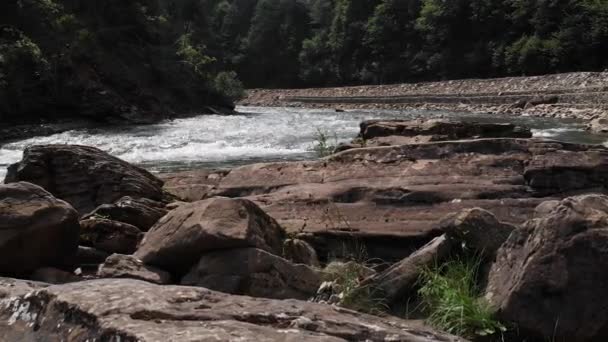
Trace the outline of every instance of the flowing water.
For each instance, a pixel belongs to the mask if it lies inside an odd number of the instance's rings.
[[[330,143],[348,141],[358,135],[360,122],[369,119],[408,119],[420,117],[451,117],[479,121],[512,122],[532,127],[535,136],[580,143],[606,144],[608,137],[590,134],[584,131],[584,126],[581,122],[527,117],[501,117],[494,115],[476,115],[452,112],[367,110],[339,112],[333,110],[284,108],[240,107],[238,111],[243,114],[231,116],[208,115],[164,122],[160,124],[117,128],[80,129],[43,137],[38,137],[10,143],[0,146],[0,179],[4,178],[7,165],[21,160],[22,152],[27,146],[39,144],[75,144],[95,146],[115,156],[144,167],[153,172],[171,171],[207,167],[228,167],[263,161],[315,159],[315,154],[311,150],[319,131],[327,133]]]

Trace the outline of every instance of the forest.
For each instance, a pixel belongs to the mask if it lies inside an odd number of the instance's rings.
[[[530,75],[583,70],[603,70],[608,64],[608,1],[602,0],[356,0],[312,0],[306,1],[284,0],[209,0],[206,8],[213,8],[208,17],[210,37],[207,43],[208,51],[223,63],[223,67],[235,70],[248,87],[280,87],[391,83],[428,80],[516,75]]]
[[[52,116],[74,112],[92,117],[105,117],[113,114],[138,121],[147,121],[152,113],[185,112],[206,105],[229,106],[243,94],[243,88],[278,88],[392,83],[463,78],[531,75],[561,72],[603,70],[608,66],[608,0],[263,0],[150,0],[130,1],[108,0],[11,0],[0,3],[0,120],[44,113]]]

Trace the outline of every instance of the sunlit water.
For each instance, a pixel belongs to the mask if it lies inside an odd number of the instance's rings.
[[[229,116],[209,115],[165,122],[160,124],[119,128],[80,129],[44,137],[37,137],[7,144],[0,147],[0,179],[4,178],[7,165],[21,160],[22,152],[27,146],[39,144],[76,144],[94,146],[122,159],[142,166],[154,172],[190,169],[204,167],[227,167],[263,161],[310,159],[316,157],[311,150],[319,130],[327,132],[331,141],[349,141],[359,133],[359,122],[369,119],[387,119],[392,118],[409,119],[419,117],[455,117],[479,121],[514,122],[532,127],[535,136],[573,142],[603,144],[608,138],[587,133],[582,123],[527,117],[498,117],[494,115],[474,115],[459,113],[416,111],[357,110],[338,113],[333,110],[250,107],[239,107],[240,115]]]

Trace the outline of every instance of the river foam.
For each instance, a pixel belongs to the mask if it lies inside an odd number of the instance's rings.
[[[327,133],[331,143],[350,140],[358,134],[360,122],[367,119],[380,119],[448,116],[456,116],[474,120],[513,121],[535,127],[535,136],[555,138],[573,137],[574,141],[589,138],[579,125],[545,119],[523,118],[498,118],[494,116],[473,116],[462,113],[380,111],[369,110],[340,112],[323,109],[319,110],[286,108],[242,107],[238,111],[244,114],[230,116],[208,115],[170,121],[154,125],[111,128],[73,130],[45,137],[37,137],[7,144],[0,148],[0,179],[4,178],[7,166],[21,159],[22,151],[28,146],[38,144],[76,144],[94,146],[126,161],[141,165],[152,171],[184,170],[199,167],[226,167],[261,161],[306,159],[316,157],[311,150],[319,130]],[[592,141],[599,144],[604,141]]]

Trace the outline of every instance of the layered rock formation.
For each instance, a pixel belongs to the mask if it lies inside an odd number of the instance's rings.
[[[194,287],[160,286],[136,280],[99,280],[37,289],[40,285],[7,279],[0,279],[0,289],[10,289],[0,304],[0,341],[31,341],[50,340],[82,341],[91,340],[150,341],[244,341],[365,341],[456,342],[465,340],[446,334],[438,333],[418,323],[394,318],[380,318],[325,305],[302,302],[294,300],[283,301],[234,296]]]

